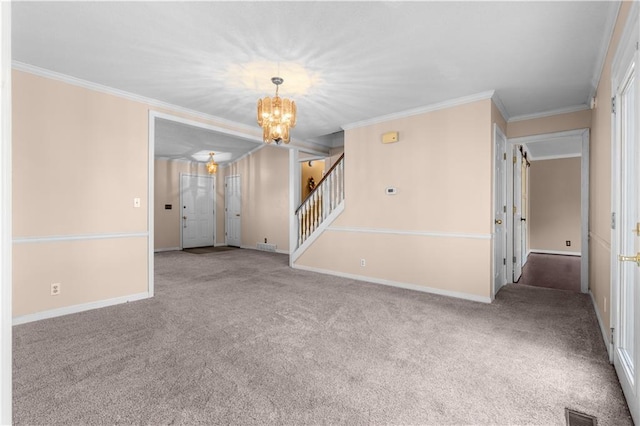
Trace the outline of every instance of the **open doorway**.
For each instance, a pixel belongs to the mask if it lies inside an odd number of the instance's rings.
[[[509,139],[507,152],[513,152],[513,161],[507,162],[507,227],[507,275],[511,282],[520,282],[522,269],[529,259],[538,255],[555,256],[572,256],[579,259],[579,283],[576,287],[579,292],[588,292],[588,205],[589,129],[569,131]]]

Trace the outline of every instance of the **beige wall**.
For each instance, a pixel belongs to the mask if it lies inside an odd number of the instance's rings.
[[[622,2],[613,35],[609,47],[597,91],[597,102],[593,114],[591,130],[590,159],[590,219],[589,230],[590,244],[589,248],[590,256],[590,269],[589,273],[590,285],[600,316],[603,320],[605,329],[610,329],[610,301],[611,285],[610,281],[611,231],[610,227],[611,213],[611,73],[612,62],[631,6],[631,2]]]
[[[264,146],[238,161],[224,168],[224,176],[233,176],[238,174],[241,178],[242,198],[241,247],[256,248],[256,243],[263,242],[266,237],[269,244],[276,244],[278,251],[289,252],[289,152],[287,148],[269,145]]]
[[[154,178],[154,246],[155,250],[168,249],[173,249],[181,247],[180,235],[181,217],[180,194],[180,174],[204,175],[209,176],[204,163],[157,159],[155,163]],[[216,178],[216,207],[215,211],[216,219],[216,244],[224,244],[224,188],[219,187],[224,185],[224,179],[220,177],[220,166]],[[165,204],[172,204],[172,210],[165,210]],[[222,228],[219,218],[222,214]]]
[[[325,160],[313,160],[312,165],[313,166],[309,166],[307,161],[301,163],[301,202],[310,194],[311,190],[309,186],[309,180],[312,176],[316,185],[320,182],[324,175],[325,169]]]
[[[147,201],[148,145],[147,108],[142,104],[14,70],[13,75],[13,238],[17,241],[14,245],[13,274],[13,315],[19,316],[62,307],[137,294],[147,290],[147,236],[95,239],[91,235],[145,234],[147,230]],[[61,295],[50,296],[50,283],[61,283]],[[141,208],[134,208],[133,200],[136,196],[141,199]],[[25,242],[28,237],[40,238],[42,242]],[[66,242],[50,238],[62,237]],[[82,240],[68,240],[77,237],[86,238]]]
[[[345,210],[331,226],[342,230],[325,232],[297,261],[296,265],[381,280],[385,280],[485,298],[490,298],[491,279],[491,239],[492,119],[491,100],[487,100],[345,131]],[[389,130],[400,131],[400,142],[385,145],[380,142],[381,135]],[[385,195],[385,187],[397,187],[397,195]],[[359,266],[361,258],[366,259],[366,267]]]
[[[580,111],[527,120],[516,121],[512,121],[507,124],[507,130],[506,137],[511,138],[544,134],[572,130],[588,128],[591,126],[591,121],[592,111],[587,109]]]
[[[13,69],[13,236],[14,240],[13,277],[13,314],[17,317],[64,308],[76,309],[109,301],[143,297],[148,290],[148,208],[154,208],[156,225],[164,231],[157,235],[156,247],[179,247],[179,228],[177,240],[174,219],[164,211],[164,203],[178,204],[170,194],[162,191],[155,206],[148,206],[148,114],[151,109],[180,117],[237,131],[246,130],[153,106]],[[245,201],[255,199],[268,205],[246,209],[260,215],[255,225],[250,222],[245,229],[276,240],[280,249],[288,250],[288,176],[287,149],[281,149],[277,155],[261,154],[254,158],[266,161],[256,166],[253,161],[247,169],[247,183]],[[217,243],[224,243],[224,190],[218,181],[217,200]],[[61,283],[61,295],[50,296],[51,283]],[[178,171],[155,163],[159,174]],[[133,208],[133,200],[141,198],[141,208]],[[264,167],[260,173],[255,172],[254,167]],[[274,195],[282,187],[286,191]],[[257,237],[248,233],[251,240]]]
[[[532,251],[541,250],[564,252],[581,252],[581,157],[572,158],[532,161],[530,169],[530,207],[528,219],[530,236],[529,246]],[[568,248],[565,243],[568,239],[572,245]]]

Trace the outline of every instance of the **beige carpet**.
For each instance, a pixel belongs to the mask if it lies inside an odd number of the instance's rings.
[[[156,254],[156,298],[14,327],[14,417],[16,424],[239,424],[399,424],[406,425],[517,424],[562,425],[565,421],[565,407],[596,416],[600,425],[631,425],[629,414],[612,366],[608,362],[589,297],[583,294],[519,285],[505,286],[493,304],[477,303],[288,269],[288,256],[248,250],[194,256],[180,251]]]
[[[527,261],[523,269],[521,277],[518,283],[521,284],[581,292],[580,277],[581,256],[575,256],[557,255],[549,254],[531,253],[528,257]]]

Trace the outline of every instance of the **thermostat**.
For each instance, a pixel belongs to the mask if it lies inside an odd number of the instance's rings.
[[[397,194],[397,188],[393,187],[388,187],[385,189],[385,193],[388,195],[393,195]]]

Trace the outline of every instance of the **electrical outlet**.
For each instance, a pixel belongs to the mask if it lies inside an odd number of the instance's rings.
[[[54,296],[59,295],[61,291],[61,284],[59,283],[52,283],[51,286],[51,295]]]
[[[364,259],[360,259],[360,265],[361,267],[365,267],[366,265],[366,260]]]
[[[134,197],[134,208],[138,208],[141,207],[141,199],[136,197],[135,199]]]
[[[566,245],[567,247],[571,246],[571,242],[570,240],[566,240]]]

